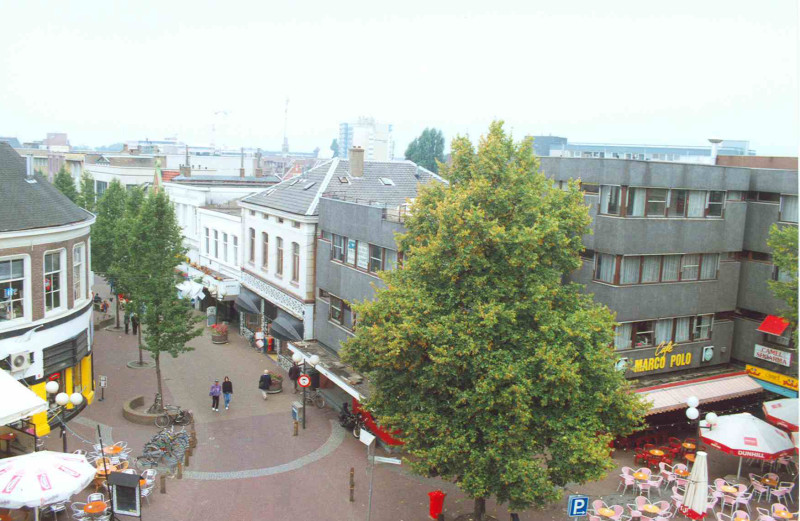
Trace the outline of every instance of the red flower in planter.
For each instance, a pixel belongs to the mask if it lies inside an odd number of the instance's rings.
[[[228,325],[224,324],[215,324],[211,326],[213,330],[216,335],[226,335],[228,332]]]

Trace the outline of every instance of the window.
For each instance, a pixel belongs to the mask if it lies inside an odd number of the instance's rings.
[[[72,392],[83,392],[82,379],[82,375],[81,360],[78,360],[76,364],[72,369]]]
[[[792,282],[792,276],[789,271],[779,269],[776,265],[773,269],[773,271],[771,279],[776,281],[785,282]]]
[[[105,181],[96,181],[95,184],[95,196],[96,200],[99,200],[108,188],[108,183]]]
[[[686,217],[687,190],[671,190],[668,211],[668,217]]]
[[[690,280],[698,280],[699,271],[700,255],[694,254],[692,255],[683,255],[681,259],[681,266],[680,279],[681,281]]]
[[[701,218],[705,216],[706,191],[701,191],[693,190],[689,192],[687,211],[687,217],[692,218]]]
[[[383,258],[383,248],[370,244],[369,247],[369,271],[374,273],[382,270]]]
[[[256,233],[254,228],[249,228],[249,262],[253,265],[255,262],[255,233]]]
[[[621,323],[615,329],[615,334],[614,345],[616,350],[621,350],[630,349],[632,346],[632,323]]]
[[[645,203],[647,192],[647,188],[632,188],[634,187],[628,189],[627,194],[627,215],[634,217],[643,217],[645,214]]]
[[[719,254],[702,254],[702,261],[700,273],[700,280],[712,280],[717,278],[717,273],[719,261]]]
[[[328,301],[330,297],[330,294],[325,290],[321,288],[319,288],[319,298],[325,301]]]
[[[224,262],[228,262],[228,234],[223,232],[222,237],[223,256],[223,260]]]
[[[279,224],[280,224],[284,223],[284,219],[279,217],[277,217],[277,220]]]
[[[219,234],[218,230],[214,230],[213,232],[214,242],[213,241],[214,249],[214,258],[219,258]]]
[[[205,227],[204,229],[205,241],[205,252],[207,255],[210,254],[210,232],[209,228]]]
[[[581,187],[582,191],[588,194],[595,194],[599,193],[599,185],[595,183],[581,183]]]
[[[334,322],[342,324],[343,320],[343,314],[342,309],[344,304],[342,300],[337,297],[330,295],[330,306],[329,319]]]
[[[45,302],[45,312],[56,310],[62,306],[62,298],[61,294],[62,284],[62,266],[61,251],[58,251],[45,254],[44,284]]]
[[[351,265],[355,265],[356,255],[356,240],[352,239],[347,239],[347,245],[345,262]]]
[[[747,193],[747,199],[751,201],[766,202],[778,203],[780,200],[780,194],[773,192],[754,192],[752,191]]]
[[[21,258],[18,259],[0,260],[0,323],[24,317],[24,308],[25,292],[24,288],[25,270],[25,260]]]
[[[723,213],[725,194],[725,192],[721,191],[709,191],[708,194],[707,215],[713,217],[722,217]]]
[[[269,259],[269,238],[267,233],[262,232],[262,269],[267,271],[269,263],[268,261]]]
[[[661,256],[650,255],[642,257],[641,278],[641,283],[650,283],[659,282],[659,279],[661,267]]]
[[[670,342],[672,338],[673,323],[673,319],[661,319],[656,321],[655,334],[655,341],[656,345],[666,344]]]
[[[674,340],[676,343],[687,342],[691,341],[690,334],[690,329],[691,317],[681,317],[676,319],[675,324],[675,336]]]
[[[297,228],[297,229],[301,228],[301,223],[298,221],[292,221],[292,227]]]
[[[332,251],[332,258],[337,261],[344,262],[345,254],[345,246],[347,242],[347,238],[343,236],[333,234],[332,237],[333,246]]]
[[[255,216],[256,212],[253,210],[249,210],[249,215],[251,216]]]
[[[740,191],[728,191],[726,195],[726,200],[729,201],[740,201],[744,200],[744,192]]]
[[[603,185],[600,189],[600,213],[610,215],[619,215],[620,209],[620,199],[621,187],[617,186],[611,186]]]
[[[276,240],[276,273],[279,277],[283,275],[283,260],[284,262],[283,253],[283,239],[279,237]]]
[[[265,213],[262,213],[261,215],[262,219],[267,220],[268,222],[269,218],[269,214]]]
[[[298,243],[294,242],[292,244],[292,276],[291,280],[296,283],[299,282],[300,262],[300,247]]]
[[[73,301],[75,302],[86,299],[86,283],[85,260],[85,247],[84,243],[74,245],[73,250]]]
[[[666,202],[668,190],[666,189],[651,188],[647,190],[647,199],[646,210],[647,216],[664,216],[666,209]]]
[[[635,284],[639,283],[641,257],[637,256],[625,256],[622,260],[620,280],[620,284]]]
[[[616,259],[614,255],[599,253],[596,256],[596,265],[595,278],[600,281],[610,283],[614,283],[614,276]]]
[[[330,232],[322,231],[320,237],[322,240],[331,241],[332,241],[332,235]]]
[[[398,264],[398,254],[396,251],[389,249],[384,249],[385,260],[384,263],[384,270],[388,271],[396,269]]]
[[[698,315],[695,319],[695,323],[693,340],[699,340],[710,339],[713,325],[713,315]]]
[[[369,244],[364,241],[357,241],[357,268],[364,270],[368,270],[369,260]]]
[[[639,348],[642,347],[651,347],[655,345],[654,340],[655,340],[654,329],[654,321],[644,321],[642,322],[638,322],[634,324],[634,331],[635,347]]]
[[[234,235],[235,236],[232,236],[233,257],[232,261],[233,263],[238,265],[239,262],[238,257],[238,237]]]
[[[797,223],[798,221],[798,196],[794,195],[781,195],[780,212],[779,221]]]

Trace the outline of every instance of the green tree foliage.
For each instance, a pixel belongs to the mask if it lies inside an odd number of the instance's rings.
[[[367,404],[381,424],[400,433],[415,473],[454,480],[463,491],[475,499],[475,518],[482,519],[486,498],[493,497],[517,510],[557,500],[564,484],[599,479],[612,467],[608,445],[615,436],[632,432],[641,425],[646,406],[630,391],[622,373],[615,370],[616,357],[612,347],[614,321],[611,312],[581,292],[579,285],[561,283],[565,275],[581,266],[582,237],[591,222],[582,194],[573,183],[568,191],[557,190],[539,171],[530,138],[517,144],[496,121],[475,150],[469,140],[460,136],[452,142],[453,165],[442,165],[442,175],[451,181],[449,187],[437,183],[422,187],[399,243],[405,259],[403,268],[381,274],[387,288],[378,289],[375,300],[354,305],[359,318],[357,335],[345,344],[342,357],[371,378],[372,394]]]
[[[330,146],[330,150],[331,150],[333,154],[332,157],[339,157],[339,149],[338,140],[334,138]]]
[[[109,278],[118,279],[114,269],[114,264],[119,255],[119,234],[121,233],[119,225],[125,215],[127,196],[125,189],[119,181],[115,179],[109,185],[97,204],[96,213],[97,217],[92,229],[92,266],[95,271]]]
[[[426,128],[419,137],[415,138],[408,146],[405,153],[405,158],[414,162],[433,172],[438,172],[439,168],[438,163],[444,163],[444,137],[441,131],[434,128]]]
[[[66,170],[63,165],[59,170],[54,179],[54,186],[74,203],[78,203],[78,193],[74,181],[71,176]]]
[[[772,280],[768,282],[769,286],[776,298],[786,303],[787,307],[782,313],[784,318],[790,322],[795,335],[797,335],[798,315],[798,230],[796,226],[772,224],[767,244],[772,250],[773,262],[779,271],[778,280]]]
[[[81,178],[80,191],[78,202],[79,206],[91,212],[94,212],[96,204],[96,197],[93,177],[88,172],[84,172]]]
[[[202,327],[196,327],[200,318],[193,316],[191,306],[184,300],[179,300],[175,289],[176,277],[175,269],[186,252],[181,231],[176,219],[173,207],[163,191],[148,194],[141,203],[137,218],[130,221],[131,227],[125,230],[127,244],[136,245],[128,249],[129,259],[125,264],[125,271],[120,274],[120,283],[131,295],[133,309],[141,310],[140,315],[146,350],[150,352],[155,362],[158,393],[163,396],[160,357],[163,352],[175,357],[193,349],[185,344],[202,333]]]

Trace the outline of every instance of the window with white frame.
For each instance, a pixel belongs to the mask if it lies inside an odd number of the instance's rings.
[[[693,338],[695,340],[699,340],[710,339],[713,325],[713,315],[698,315],[695,320],[695,324]]]
[[[224,232],[223,231],[222,238],[222,242],[223,260],[224,262],[228,262],[228,234]]]
[[[785,222],[798,223],[798,195],[781,194],[780,211],[780,221]]]
[[[266,232],[262,232],[262,269],[267,271],[269,264],[269,237]]]
[[[64,305],[62,292],[64,279],[64,263],[62,259],[63,250],[46,253],[44,257],[44,295],[45,313],[60,309]]]
[[[633,322],[619,323],[615,329],[614,344],[615,350],[624,350],[634,348],[650,348],[667,343],[686,343],[707,340],[711,338],[713,326],[713,314],[704,315],[666,318]]]
[[[12,259],[0,259],[0,323],[17,319],[24,318],[25,300],[26,296],[25,291],[25,258],[14,258]]]
[[[255,261],[255,254],[256,250],[255,245],[255,235],[256,233],[254,228],[249,228],[249,263],[254,265]]]
[[[73,246],[73,301],[76,302],[86,299],[86,281],[85,258],[85,243],[80,243]]]
[[[276,241],[276,273],[279,277],[283,275],[284,253],[283,243],[283,239],[277,236]]]
[[[232,262],[238,265],[239,261],[238,260],[238,236],[234,235],[232,237],[233,258]]]
[[[219,231],[215,229],[214,231],[213,229],[213,236],[214,242],[213,240],[214,252],[214,258],[219,258]]]
[[[210,253],[210,231],[208,227],[204,227],[205,243],[205,252],[208,256]]]
[[[602,185],[600,188],[600,213],[607,215],[619,215],[620,211],[620,201],[621,187],[617,186]]]
[[[300,247],[298,243],[294,242],[292,244],[292,275],[291,280],[296,283],[299,282],[300,264]]]
[[[340,262],[344,262],[345,256],[345,251],[347,242],[347,238],[343,236],[334,234],[332,236],[332,259]]]

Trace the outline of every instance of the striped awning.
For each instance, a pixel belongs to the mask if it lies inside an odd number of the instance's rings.
[[[652,415],[687,408],[686,401],[690,396],[696,396],[701,404],[714,402],[763,392],[763,387],[744,372],[717,376],[640,389],[636,391],[647,401],[651,401],[652,405],[646,415]]]

